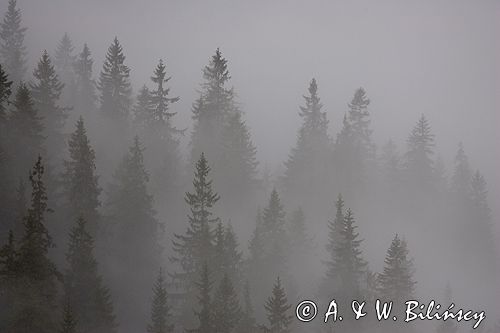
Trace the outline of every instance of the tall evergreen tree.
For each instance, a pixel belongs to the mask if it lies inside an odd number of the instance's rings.
[[[325,263],[327,267],[326,275],[327,275],[328,282],[331,286],[331,280],[338,281],[338,273],[335,268],[337,260],[338,260],[337,256],[338,252],[337,253],[336,249],[341,242],[341,235],[344,224],[344,202],[341,194],[339,194],[337,200],[335,204],[336,212],[335,218],[328,222],[328,241],[326,245],[326,249],[328,253],[328,259]]]
[[[70,303],[66,302],[63,309],[62,322],[61,320],[60,329],[57,331],[60,333],[77,333],[77,322],[72,308]]]
[[[397,233],[392,241],[384,261],[385,265],[383,271],[379,276],[380,294],[385,300],[390,300],[400,305],[414,296],[415,282],[413,278],[413,264],[408,255],[408,251],[406,242],[400,239]]]
[[[148,190],[149,175],[144,165],[143,153],[144,149],[137,135],[132,144],[114,174],[112,182],[109,187],[105,210],[110,238],[107,245],[110,252],[108,258],[114,267],[108,273],[116,281],[112,287],[120,306],[117,313],[119,319],[126,318],[131,321],[130,327],[135,330],[144,329],[140,323],[146,321],[145,314],[137,311],[135,303],[145,306],[149,303],[148,295],[144,293],[145,281],[154,279],[154,272],[159,265],[161,250],[159,241],[163,225],[156,219],[156,212],[153,207],[153,197]]]
[[[67,91],[65,92],[68,97],[74,92],[75,70],[74,72],[75,67],[76,57],[74,54],[74,46],[69,36],[66,32],[58,43],[57,47],[54,54],[54,64],[58,75],[60,79],[64,84]]]
[[[7,11],[5,14],[3,21],[0,25],[0,53],[1,59],[6,71],[9,75],[10,79],[17,84],[22,81],[26,71],[26,49],[24,42],[25,33],[27,28],[22,26],[21,10],[17,8],[17,0],[9,0]]]
[[[214,319],[214,330],[218,333],[231,333],[235,331],[241,319],[241,310],[236,292],[230,279],[226,272],[223,277],[215,294],[213,303]]]
[[[273,289],[272,294],[268,299],[265,305],[267,316],[269,322],[269,326],[264,328],[265,332],[276,333],[285,333],[291,331],[290,327],[292,321],[292,317],[289,313],[291,306],[288,302],[285,292],[284,288],[282,287],[280,278],[278,277],[274,285]]]
[[[238,326],[238,332],[245,333],[252,333],[257,330],[256,321],[254,315],[254,310],[251,298],[250,285],[248,281],[244,284],[243,295],[243,304],[241,316],[241,319]]]
[[[371,140],[372,131],[370,128],[370,115],[368,108],[370,101],[366,95],[366,91],[362,88],[358,88],[355,92],[352,100],[349,105],[348,119],[351,125],[353,135],[353,139],[357,148],[362,155],[362,159],[366,159],[372,157],[375,152],[375,147]]]
[[[198,319],[198,324],[197,328],[193,329],[189,329],[188,331],[194,333],[215,333],[215,326],[213,310],[213,303],[211,297],[212,286],[212,282],[210,276],[210,272],[207,264],[204,264],[200,272],[200,277],[199,281],[195,283],[196,287],[198,290],[198,306],[199,310],[195,311],[195,313]]]
[[[9,153],[11,148],[13,153],[8,155],[12,157],[12,170],[14,170],[14,179],[18,179],[25,176],[25,172],[29,169],[31,164],[38,154],[44,154],[45,138],[43,135],[43,128],[42,119],[35,107],[31,96],[31,92],[25,84],[21,83],[17,90],[15,98],[13,103],[14,107],[9,117],[9,131],[10,139],[12,143],[9,147]]]
[[[407,141],[408,149],[406,155],[407,170],[415,185],[423,189],[428,189],[432,182],[433,166],[432,159],[434,143],[434,136],[431,131],[429,123],[425,116],[422,114],[417,123],[413,129]]]
[[[241,287],[242,271],[242,254],[238,248],[238,241],[231,224],[225,226],[219,221],[215,230],[215,264],[217,268],[216,270],[218,273],[216,277],[216,281],[220,281],[226,274],[235,288]]]
[[[313,77],[308,89],[308,95],[304,95],[305,105],[300,107],[299,115],[302,119],[302,124],[298,132],[296,145],[292,150],[285,164],[285,185],[288,191],[305,195],[305,197],[318,191],[325,195],[326,185],[325,179],[329,179],[328,174],[330,163],[331,140],[328,134],[328,123],[326,112],[322,111],[323,106],[318,95],[318,88],[316,80]]]
[[[171,259],[173,263],[178,265],[178,270],[173,276],[175,282],[179,285],[184,296],[184,306],[183,313],[186,314],[186,309],[193,307],[194,297],[194,291],[195,283],[202,269],[205,264],[211,265],[214,261],[214,242],[215,242],[212,224],[216,223],[219,219],[213,215],[213,210],[220,197],[212,188],[212,180],[209,179],[210,168],[208,162],[203,153],[197,163],[193,180],[194,192],[186,192],[185,200],[190,208],[190,213],[188,217],[188,227],[184,235],[176,234],[174,236],[173,247],[174,255]]]
[[[96,84],[93,78],[93,61],[90,50],[87,44],[85,43],[82,50],[79,54],[74,63],[75,81],[75,110],[81,115],[94,111],[96,107]]]
[[[168,304],[168,298],[165,279],[162,270],[160,269],[156,282],[153,289],[153,297],[151,311],[151,320],[147,330],[150,333],[169,333],[174,331],[174,326],[171,322],[170,306]]]
[[[48,53],[44,51],[33,73],[35,79],[34,83],[30,84],[31,89],[35,106],[43,120],[45,134],[47,142],[47,149],[49,154],[49,158],[53,159],[59,156],[63,147],[64,140],[63,129],[69,108],[64,108],[59,105],[59,101],[64,85],[59,79],[55,71]]]
[[[125,57],[123,53],[123,49],[116,36],[108,49],[99,79],[98,86],[100,93],[100,108],[102,112],[112,118],[124,119],[129,116],[131,89],[129,78],[130,69],[125,64]]]
[[[12,83],[9,79],[4,67],[0,63],[0,127],[2,130],[2,136],[0,136],[0,140],[4,140],[3,134],[5,123],[7,119],[7,108],[12,91],[11,89]]]
[[[71,135],[68,143],[69,149],[69,159],[64,162],[63,185],[66,202],[67,218],[72,221],[79,217],[83,217],[88,224],[90,233],[95,236],[98,228],[99,218],[98,209],[100,205],[99,197],[101,190],[98,184],[98,176],[96,175],[95,154],[87,135],[83,119],[81,116],[77,121],[75,130]]]
[[[348,209],[343,219],[342,227],[339,231],[339,241],[335,247],[336,258],[332,269],[338,274],[341,288],[337,292],[348,298],[356,297],[360,296],[360,287],[362,278],[366,273],[367,262],[362,257],[362,253],[360,246],[362,241],[359,237],[359,233],[354,230],[358,227],[354,225],[355,222],[352,211]]]
[[[17,263],[16,302],[13,306],[12,331],[21,333],[26,332],[54,332],[57,325],[56,315],[57,311],[57,281],[61,277],[53,262],[49,259],[48,252],[54,245],[45,225],[45,216],[49,209],[47,205],[47,195],[44,182],[44,167],[40,156],[30,174],[31,190],[31,205],[24,220],[24,234],[17,251]]]
[[[455,165],[454,172],[451,179],[451,186],[454,194],[463,198],[470,196],[471,186],[472,172],[469,165],[468,159],[465,153],[464,148],[462,143],[460,141],[458,148],[455,158]]]
[[[146,128],[145,124],[147,124],[149,120],[148,118],[153,112],[151,100],[151,93],[149,89],[145,84],[140,89],[138,93],[136,98],[136,102],[133,107],[134,121],[145,128]]]
[[[71,303],[75,318],[78,323],[78,330],[82,332],[115,332],[116,327],[113,306],[108,288],[104,284],[101,277],[98,272],[98,264],[94,255],[94,239],[87,230],[86,221],[82,218],[78,218],[76,225],[72,228],[69,237],[69,242],[68,251],[66,255],[68,266],[65,275],[64,284],[65,298]]]

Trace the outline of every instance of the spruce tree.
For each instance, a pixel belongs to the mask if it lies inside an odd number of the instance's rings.
[[[131,88],[129,77],[130,70],[125,64],[125,58],[122,47],[116,36],[108,49],[99,79],[98,86],[100,94],[100,110],[105,114],[112,118],[119,119],[126,119],[129,115]]]
[[[366,273],[367,262],[362,257],[362,252],[360,248],[362,240],[358,238],[360,234],[355,231],[357,227],[354,225],[355,221],[351,209],[348,209],[344,216],[342,226],[339,233],[339,240],[334,249],[336,255],[333,267],[333,270],[338,274],[340,285],[338,292],[343,295],[346,299],[360,296],[360,287],[363,277]]]
[[[280,278],[278,277],[274,285],[273,289],[272,294],[268,299],[265,305],[265,309],[267,313],[267,317],[269,322],[269,327],[263,327],[266,332],[275,333],[286,333],[291,331],[290,327],[292,321],[292,317],[289,313],[291,306],[288,302],[285,292],[284,288],[282,287]]]
[[[171,125],[171,119],[176,113],[169,110],[171,105],[179,100],[179,97],[169,97],[170,88],[166,87],[166,85],[172,77],[166,77],[166,67],[161,58],[158,64],[151,79],[156,86],[151,92],[151,100],[152,112],[146,121],[153,129],[155,128],[160,131],[159,135],[164,138],[172,139],[178,131]]]
[[[74,64],[75,80],[75,101],[74,103],[76,112],[81,115],[91,113],[96,109],[96,84],[93,78],[93,61],[90,50],[87,44],[85,43],[82,50],[76,59]]]
[[[160,229],[160,225],[156,218],[156,213],[153,207],[153,198],[148,192],[149,175],[145,168],[143,154],[144,149],[137,135],[127,153],[118,167],[113,177],[113,181],[110,187],[106,207],[107,215],[110,221],[115,227],[116,248],[124,264],[131,265],[136,269],[139,263],[147,271],[153,271],[154,267],[158,267],[159,251],[158,237]]]
[[[12,83],[7,74],[4,67],[0,63],[0,129],[2,129],[2,134],[0,137],[2,143],[4,139],[3,134],[5,129],[4,128],[7,118],[7,108],[12,91],[11,89]]]
[[[212,189],[212,180],[209,179],[210,168],[208,162],[203,153],[197,163],[193,182],[194,192],[187,192],[184,199],[190,208],[190,214],[188,217],[188,225],[185,235],[180,235],[176,234],[173,244],[173,248],[175,255],[172,259],[174,263],[180,264],[180,272],[174,274],[188,285],[191,285],[204,264],[213,262],[214,250],[214,237],[212,224],[220,220],[213,216],[213,208],[220,198],[218,194]]]
[[[300,107],[299,115],[302,119],[302,124],[298,132],[296,144],[289,155],[288,159],[285,163],[285,178],[284,180],[287,191],[291,191],[295,196],[300,195],[305,195],[306,200],[308,195],[319,192],[324,195],[327,187],[324,179],[329,179],[328,172],[330,165],[331,139],[328,134],[328,122],[326,112],[322,111],[323,106],[318,95],[318,88],[316,80],[313,77],[308,89],[308,95],[304,95],[305,105]],[[299,198],[302,202],[304,198]]]
[[[408,148],[406,155],[406,165],[408,173],[415,185],[425,190],[429,188],[431,184],[433,171],[433,166],[432,159],[434,143],[434,136],[431,131],[429,123],[425,116],[422,114],[417,123],[412,130],[407,142]]]
[[[242,271],[242,253],[239,251],[237,237],[234,232],[231,224],[224,226],[220,221],[216,227],[214,236],[215,240],[215,257],[214,259],[217,273],[215,281],[221,281],[224,275],[227,275],[235,288],[241,287]]]
[[[228,62],[222,55],[221,51],[218,48],[209,63],[203,70],[203,77],[204,81],[201,86],[201,96],[193,106],[193,111],[194,128],[191,139],[191,158],[193,165],[202,152],[214,160],[218,160],[220,153],[220,136],[228,114],[233,111],[235,107],[234,100],[234,93],[233,88],[228,87],[228,82],[231,77],[228,70]]]
[[[98,177],[96,174],[95,158],[95,153],[90,144],[82,116],[77,120],[75,131],[72,133],[68,142],[69,154],[68,158],[64,163],[64,172],[62,176],[63,186],[66,202],[66,216],[68,220],[73,221],[80,217],[84,218],[88,224],[90,233],[95,236],[98,229],[99,219],[98,209],[100,205],[99,197],[101,190],[98,184]]]
[[[66,97],[71,97],[74,92],[75,76],[75,67],[76,57],[74,54],[74,46],[69,36],[66,32],[58,43],[57,47],[54,54],[54,64],[58,75],[60,79],[64,84],[66,88],[65,93]]]
[[[372,131],[370,128],[370,115],[368,108],[370,101],[366,95],[366,91],[362,88],[358,88],[355,92],[352,101],[347,105],[349,106],[348,119],[351,125],[354,143],[359,150],[362,160],[365,160],[373,157],[375,152],[375,147],[371,140]]]
[[[328,241],[326,245],[326,249],[328,253],[328,259],[325,263],[327,267],[326,276],[329,284],[331,285],[332,281],[330,280],[337,281],[339,276],[335,266],[338,259],[337,257],[338,251],[337,253],[336,249],[341,242],[341,235],[344,224],[344,202],[341,194],[339,194],[337,200],[335,204],[336,212],[335,218],[331,221],[328,222]]]
[[[18,179],[25,176],[27,170],[29,170],[30,166],[37,156],[44,153],[45,139],[43,135],[43,128],[42,119],[35,108],[31,93],[27,86],[22,82],[17,89],[16,95],[13,103],[14,107],[9,117],[9,133],[12,144],[9,148],[9,153],[12,148],[12,154],[8,155],[12,157],[12,169],[14,172],[13,179]]]
[[[250,285],[248,281],[244,284],[243,295],[243,305],[241,315],[241,319],[238,326],[238,332],[245,333],[252,333],[257,330],[255,317],[254,314],[254,310],[251,298]]]
[[[22,26],[21,10],[17,8],[17,0],[9,0],[8,7],[2,23],[0,23],[0,53],[1,61],[4,66],[6,71],[9,75],[10,79],[16,84],[22,81],[26,71],[26,49],[24,42],[25,33],[27,28]]]
[[[8,233],[7,243],[0,248],[0,293],[2,296],[0,299],[0,331],[7,331],[7,329],[10,325],[10,322],[13,317],[13,309],[16,302],[16,292],[18,272],[17,252],[14,235],[11,229]]]
[[[210,276],[210,272],[207,264],[204,264],[200,272],[200,276],[199,280],[194,284],[198,290],[198,310],[195,311],[195,314],[198,319],[198,324],[197,328],[193,329],[189,329],[188,332],[197,333],[215,333],[215,326],[213,308],[213,303],[211,297],[212,286],[212,282]]]
[[[44,133],[46,137],[47,149],[49,154],[49,158],[53,159],[59,156],[63,147],[64,140],[63,129],[69,108],[64,108],[59,105],[59,101],[64,85],[60,81],[49,56],[47,52],[44,51],[33,73],[35,81],[30,84],[35,107],[41,116],[44,127]]]
[[[77,333],[77,322],[72,308],[70,302],[66,302],[63,309],[62,322],[61,320],[60,329],[57,331],[60,333]]]
[[[75,226],[71,230],[69,237],[68,251],[66,255],[68,267],[65,274],[64,283],[65,298],[71,303],[75,318],[78,322],[78,329],[82,332],[114,332],[116,327],[113,306],[110,295],[110,291],[104,284],[101,277],[98,272],[98,265],[94,253],[94,240],[88,231],[86,221],[80,217],[77,221]]]
[[[458,148],[455,158],[455,165],[454,172],[451,179],[451,184],[452,190],[456,196],[463,198],[470,196],[471,186],[472,172],[469,165],[468,159],[465,153],[464,148],[462,143],[460,141]]]
[[[149,121],[148,117],[153,111],[151,100],[151,94],[148,87],[144,84],[139,91],[136,98],[136,102],[133,108],[134,120],[139,126],[143,126],[145,128],[145,124]]]
[[[396,305],[400,305],[414,296],[414,291],[416,282],[413,279],[413,264],[408,255],[408,251],[406,242],[400,239],[397,233],[392,241],[384,261],[385,265],[382,273],[378,275],[380,290],[380,294],[384,300],[393,301]]]
[[[291,213],[291,217],[289,223],[288,231],[290,240],[290,248],[298,253],[300,253],[309,249],[311,245],[311,238],[308,236],[305,223],[305,216],[303,211],[301,207],[299,207]]]
[[[232,333],[238,325],[241,319],[241,310],[236,292],[230,279],[226,272],[223,277],[215,294],[213,303],[214,319],[214,331],[218,333]]]
[[[11,330],[21,333],[36,332],[54,332],[57,325],[56,315],[57,311],[57,282],[61,277],[53,262],[49,259],[48,252],[54,245],[46,227],[45,214],[51,210],[47,206],[47,195],[44,180],[44,168],[41,157],[39,157],[29,176],[32,189],[31,198],[31,205],[24,220],[24,234],[20,241],[17,252],[17,271],[16,303],[13,307],[14,311]]]
[[[151,310],[151,316],[150,323],[147,329],[148,333],[169,333],[174,331],[174,326],[171,322],[170,306],[168,304],[168,298],[165,279],[162,270],[160,270],[153,289],[153,296]]]

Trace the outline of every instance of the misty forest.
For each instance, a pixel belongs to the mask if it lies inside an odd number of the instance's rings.
[[[239,3],[219,0],[196,3],[177,1],[40,1],[1,1],[0,44],[0,333],[161,333],[408,332],[417,333],[500,332],[500,279],[498,203],[499,46],[498,3],[461,1],[442,3],[395,5],[367,3],[268,2]],[[456,308],[485,310],[486,320],[475,330],[469,321],[379,321],[372,315],[376,299],[393,301],[396,315],[403,317],[406,300],[435,301],[445,309],[453,302]],[[307,324],[296,319],[295,308],[303,300],[315,300],[319,317]],[[345,320],[323,322],[330,300],[335,299]],[[366,301],[367,318],[355,320],[349,304],[353,300]],[[489,29],[490,39],[477,37]]]

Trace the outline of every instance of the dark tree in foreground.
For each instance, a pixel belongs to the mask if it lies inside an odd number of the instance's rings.
[[[86,222],[83,218],[79,218],[76,224],[72,229],[69,235],[69,240],[68,251],[66,256],[68,268],[65,274],[64,287],[65,297],[71,304],[74,315],[78,322],[78,329],[82,332],[104,332],[109,333],[114,332],[116,327],[113,306],[110,296],[109,288],[105,287],[101,277],[98,272],[98,265],[94,253],[94,240],[87,230]]]
[[[174,263],[179,264],[180,271],[176,273],[174,277],[187,289],[192,289],[193,283],[199,275],[203,266],[207,263],[212,263],[214,254],[214,242],[213,229],[212,224],[220,220],[213,216],[213,208],[219,199],[219,195],[212,189],[212,182],[209,178],[210,168],[203,153],[197,163],[193,182],[194,192],[186,192],[185,199],[190,208],[190,212],[187,231],[184,235],[176,235],[173,244],[175,255],[172,259]]]
[[[12,182],[9,165],[9,158],[7,152],[7,138],[8,140],[7,132],[8,128],[7,123],[7,109],[12,91],[11,89],[12,83],[9,79],[5,71],[5,67],[0,64],[0,202],[4,203],[0,206],[0,220],[7,221],[12,215],[10,212],[9,205],[11,200]],[[0,233],[8,231],[2,225],[0,228]]]
[[[12,91],[12,82],[9,78],[5,70],[5,67],[0,64],[0,128],[2,129],[2,137],[3,133],[5,123],[7,119],[7,107]],[[0,139],[3,139],[1,136]]]
[[[274,285],[273,289],[272,294],[268,299],[265,305],[267,316],[269,323],[269,327],[262,327],[266,332],[275,333],[287,333],[291,331],[290,327],[292,320],[292,315],[289,314],[291,306],[288,302],[286,294],[284,289],[281,284],[280,278],[278,277]]]
[[[44,332],[50,333],[55,332],[57,325],[57,281],[61,278],[53,262],[49,259],[48,252],[54,245],[46,227],[45,215],[50,210],[47,206],[47,195],[44,182],[44,167],[40,156],[29,175],[32,189],[31,200],[31,205],[24,220],[24,234],[20,241],[17,252],[16,271],[15,301],[11,309],[13,316],[11,330],[20,333]]]
[[[64,162],[63,185],[66,203],[67,216],[68,220],[73,221],[80,217],[84,218],[88,224],[90,233],[95,236],[98,228],[99,216],[98,209],[100,205],[99,197],[101,190],[98,184],[98,177],[96,174],[95,158],[95,153],[90,144],[82,117],[80,117],[76,124],[76,129],[71,135],[68,143],[69,149],[69,158]]]
[[[0,55],[1,61],[11,80],[17,84],[22,81],[26,71],[26,49],[24,42],[25,33],[27,28],[22,27],[22,22],[21,11],[17,7],[17,0],[9,0],[7,11],[5,14],[3,21],[0,25]]]
[[[64,85],[60,82],[48,53],[44,51],[33,73],[35,81],[30,84],[35,107],[41,116],[44,127],[44,131],[47,142],[47,149],[51,159],[56,158],[61,152],[64,142],[63,129],[67,115],[68,108],[60,107],[59,101]]]
[[[408,251],[406,242],[400,239],[398,235],[396,235],[389,248],[385,260],[384,259],[385,265],[383,271],[379,276],[380,294],[384,299],[393,301],[397,304],[402,304],[413,297],[416,282],[413,279],[413,264],[408,255]]]
[[[147,330],[150,333],[166,333],[173,332],[174,326],[171,322],[170,308],[168,304],[168,298],[165,279],[162,270],[160,269],[158,276],[153,289],[153,296],[151,310],[151,318]]]
[[[129,115],[131,88],[129,77],[130,69],[124,64],[125,58],[122,47],[116,36],[108,49],[99,79],[98,86],[100,93],[100,108],[102,112],[112,118],[119,119],[126,119]]]

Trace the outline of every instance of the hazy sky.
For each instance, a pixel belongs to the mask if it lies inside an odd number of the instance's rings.
[[[438,147],[449,166],[459,141],[463,141],[472,165],[484,171],[492,193],[491,202],[498,202],[500,183],[499,118],[500,74],[500,1],[475,0],[389,1],[178,1],[156,0],[130,1],[18,0],[28,32],[27,39],[32,65],[45,47],[51,53],[65,31],[69,33],[78,49],[87,41],[95,59],[95,75],[100,70],[104,53],[115,35],[122,41],[135,89],[147,82],[159,58],[166,60],[172,93],[182,98],[173,108],[178,114],[176,121],[180,127],[190,127],[190,108],[201,80],[201,70],[218,46],[229,62],[232,81],[244,110],[262,161],[273,167],[280,166],[294,141],[300,120],[297,114],[311,77],[318,79],[319,92],[330,120],[332,136],[339,130],[342,117],[355,88],[363,85],[371,99],[374,136],[379,143],[393,137],[401,146],[421,112],[427,115],[436,134]],[[0,2],[0,11],[5,12],[7,0]]]

